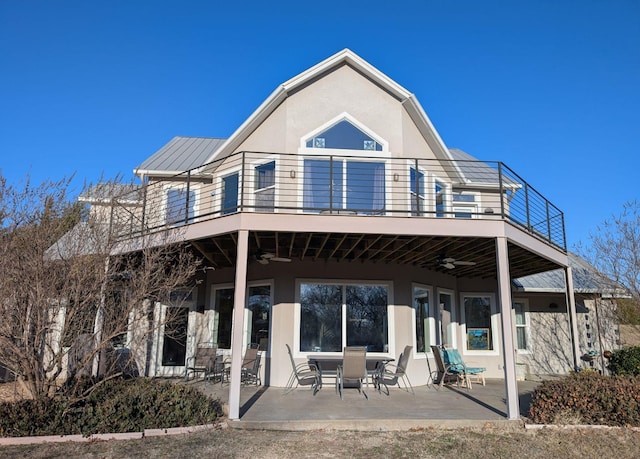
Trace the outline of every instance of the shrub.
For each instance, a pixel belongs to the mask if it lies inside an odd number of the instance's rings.
[[[608,369],[615,375],[631,375],[640,376],[640,346],[636,346],[618,350],[612,352],[609,361]]]
[[[131,380],[117,379],[105,382],[97,387],[88,397],[78,400],[70,393],[64,396],[0,404],[0,436],[56,435],[71,434],[89,435],[94,433],[125,432],[139,431],[152,428],[164,428],[212,423],[223,414],[219,401],[214,401],[192,388],[170,383],[160,383],[147,379],[139,378]]]
[[[542,424],[560,424],[564,423],[581,424],[600,424],[614,426],[640,426],[640,376],[604,376],[594,372],[579,372],[558,380],[545,381],[534,391],[530,407],[529,416],[532,422]]]

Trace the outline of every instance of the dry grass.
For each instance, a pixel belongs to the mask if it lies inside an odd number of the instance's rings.
[[[473,430],[465,429],[449,431],[427,429],[413,432],[329,432],[325,431],[295,432],[214,430],[179,436],[137,440],[0,447],[0,457],[61,458],[81,457],[86,458],[125,458],[148,457],[173,458],[180,457],[203,458],[276,458],[341,457],[374,459],[391,457],[478,458],[492,457],[503,458],[521,457],[536,458],[561,457],[565,458],[614,457],[618,459],[637,457],[640,446],[640,432],[627,429],[604,430],[600,429],[547,429],[536,431],[509,432],[493,430]]]

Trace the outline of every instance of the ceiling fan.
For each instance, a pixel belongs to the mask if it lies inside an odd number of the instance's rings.
[[[453,258],[449,257],[442,257],[438,259],[438,266],[448,269],[453,269],[457,266],[473,266],[478,263],[471,261],[465,261],[457,260]]]
[[[258,252],[256,255],[256,259],[260,264],[267,265],[270,261],[279,262],[291,262],[291,258],[277,257],[275,253],[263,252]]]

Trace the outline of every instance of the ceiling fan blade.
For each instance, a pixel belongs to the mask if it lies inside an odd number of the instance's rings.
[[[447,263],[454,263],[455,261],[455,259],[450,257],[446,257],[448,258],[443,258],[440,260],[442,264]]]
[[[265,265],[269,264],[269,259],[261,257],[258,257],[257,260],[257,262],[263,265]]]
[[[455,267],[456,266],[452,263],[442,263],[441,266],[447,269],[454,269]]]
[[[291,262],[291,258],[277,257],[274,256],[270,258],[270,261],[279,262]]]
[[[470,261],[455,261],[453,262],[455,265],[462,266],[474,266],[478,263]]]

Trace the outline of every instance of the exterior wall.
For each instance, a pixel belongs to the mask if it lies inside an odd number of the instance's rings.
[[[566,308],[566,300],[563,294],[530,294],[514,293],[514,301],[524,300],[528,302],[528,313],[529,327],[528,340],[531,348],[526,352],[518,351],[517,362],[526,366],[527,378],[536,379],[549,375],[559,375],[566,374],[573,369],[573,358],[571,352],[571,336]],[[619,337],[619,330],[615,313],[615,301],[602,299],[598,296],[577,294],[576,299],[578,338],[581,358],[579,368],[592,368],[606,373],[606,361],[601,357],[603,350],[614,350],[620,348]],[[590,359],[589,351],[596,354]]]
[[[293,349],[296,362],[304,362],[309,352],[298,352],[294,344],[296,332],[297,280],[338,281],[379,281],[389,283],[389,304],[391,312],[389,318],[389,356],[397,359],[406,344],[414,346],[408,368],[408,375],[414,385],[426,385],[428,372],[427,358],[432,369],[436,368],[432,354],[415,353],[416,348],[412,301],[412,285],[417,284],[431,287],[431,306],[435,305],[435,295],[439,288],[456,292],[454,300],[456,307],[453,319],[456,325],[457,348],[462,349],[462,330],[460,325],[459,294],[461,285],[467,291],[488,293],[496,297],[496,282],[491,280],[474,280],[460,283],[452,276],[424,269],[402,265],[387,265],[360,263],[356,264],[329,262],[296,261],[291,263],[272,263],[265,265],[250,262],[247,282],[273,280],[274,287],[270,331],[270,348],[263,355],[263,382],[275,386],[284,386],[291,372],[291,366],[284,344],[289,344]],[[463,355],[468,364],[475,366],[479,365],[487,368],[486,376],[490,378],[504,378],[502,352],[498,350],[492,355]],[[232,269],[227,269],[208,273],[207,285],[228,285],[233,283],[234,273]],[[210,291],[208,287],[206,304],[211,306]],[[496,328],[495,332],[499,334],[501,329]]]

